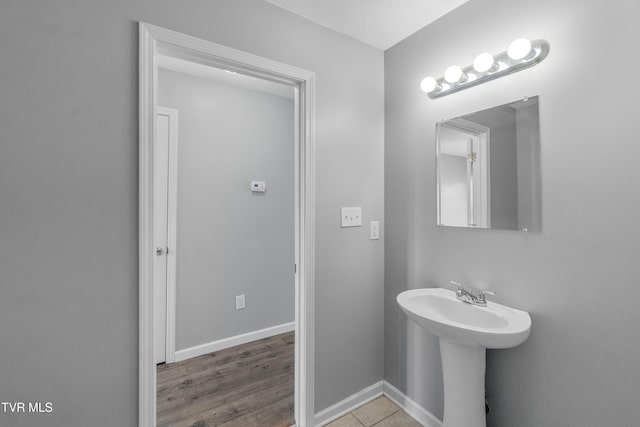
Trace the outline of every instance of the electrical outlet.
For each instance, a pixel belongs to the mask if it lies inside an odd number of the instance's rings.
[[[236,310],[240,310],[245,309],[245,294],[236,296]]]
[[[362,225],[362,207],[342,207],[341,210],[341,228],[352,227],[357,227]]]

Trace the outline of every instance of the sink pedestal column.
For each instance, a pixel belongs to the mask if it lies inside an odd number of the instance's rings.
[[[439,338],[442,363],[444,391],[444,427],[486,427],[485,402],[485,377],[486,349],[482,347],[460,345],[446,339]]]

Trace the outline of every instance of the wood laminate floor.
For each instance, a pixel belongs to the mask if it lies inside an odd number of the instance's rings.
[[[283,334],[176,363],[157,365],[157,427],[272,427],[293,422],[294,389],[294,332]]]

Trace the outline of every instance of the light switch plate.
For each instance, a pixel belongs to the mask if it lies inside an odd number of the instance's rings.
[[[362,207],[342,207],[341,210],[341,228],[352,227],[357,227],[362,225]]]
[[[379,235],[379,221],[371,221],[370,224],[370,239],[373,240],[377,240],[380,238]]]
[[[236,296],[236,310],[240,310],[245,309],[246,305],[245,304],[245,295],[244,294]]]

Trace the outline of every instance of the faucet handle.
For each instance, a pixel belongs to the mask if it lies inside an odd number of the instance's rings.
[[[463,285],[458,282],[451,280],[448,282],[453,285],[457,286],[457,289],[455,290],[455,294],[458,299],[462,299],[463,297],[467,292],[464,287]]]
[[[473,287],[470,287],[468,290],[475,295],[480,296],[484,294],[491,295],[495,295],[495,292],[489,290],[485,290]]]
[[[451,280],[449,280],[449,283],[453,285],[457,286],[457,290],[464,290],[464,286],[458,282]]]
[[[486,295],[490,295],[494,296],[497,294],[493,291],[487,290],[479,290],[478,298],[482,301],[486,301]]]

